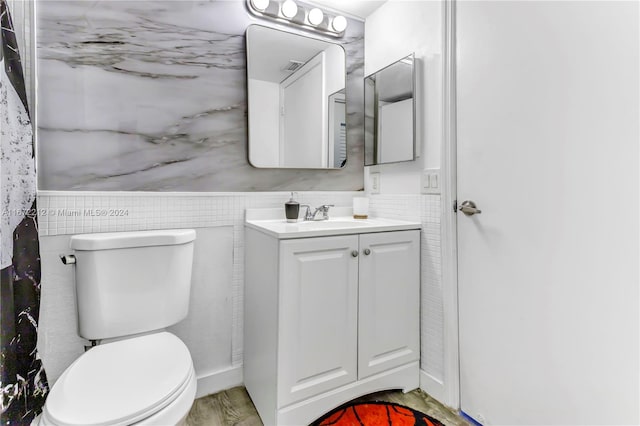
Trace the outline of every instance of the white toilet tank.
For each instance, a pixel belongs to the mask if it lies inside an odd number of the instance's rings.
[[[159,230],[149,231],[86,234],[72,236],[70,242],[76,258],[76,288],[78,312],[78,332],[81,337],[92,340],[120,337],[161,329],[181,321],[188,314],[195,230]]]

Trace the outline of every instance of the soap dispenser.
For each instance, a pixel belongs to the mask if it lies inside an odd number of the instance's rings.
[[[287,222],[297,222],[299,214],[300,204],[294,200],[294,192],[291,192],[291,196],[290,200],[285,203],[285,213]]]

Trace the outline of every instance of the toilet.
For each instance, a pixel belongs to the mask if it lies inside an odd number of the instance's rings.
[[[195,398],[196,378],[189,350],[179,338],[163,329],[184,319],[188,313],[195,230],[148,231],[88,234],[71,236],[70,244],[75,254],[67,257],[68,263],[75,263],[78,335],[98,344],[87,351],[68,367],[55,383],[48,396],[39,421],[40,425],[70,426],[115,425],[176,425],[183,424]]]

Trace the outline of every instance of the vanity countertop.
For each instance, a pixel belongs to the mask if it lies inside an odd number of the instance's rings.
[[[300,219],[294,223],[288,223],[284,217],[284,209],[247,209],[245,225],[249,227],[279,239],[285,239],[315,237],[393,231],[420,229],[422,224],[418,222],[372,217],[365,219],[354,219],[351,214],[351,208],[341,207],[331,208],[329,220],[319,221],[304,221]]]

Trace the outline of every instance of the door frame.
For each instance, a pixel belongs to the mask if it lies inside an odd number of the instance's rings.
[[[297,70],[280,82],[279,87],[280,96],[279,103],[280,120],[279,127],[279,163],[280,167],[291,168],[285,162],[284,153],[287,147],[285,116],[286,107],[285,106],[286,98],[285,94],[288,88],[306,76],[312,71],[319,67],[321,71],[321,93],[322,91],[321,123],[328,123],[327,114],[328,114],[326,90],[326,55],[325,51],[321,51],[309,60]],[[321,166],[318,168],[323,168],[327,167],[328,157],[327,153],[328,135],[328,126],[322,124],[321,129]]]
[[[442,263],[442,288],[444,323],[444,377],[442,402],[455,409],[460,409],[460,373],[458,295],[457,215],[455,206],[457,206],[457,176],[456,101],[456,0],[443,0],[443,143],[441,157],[441,241]]]

